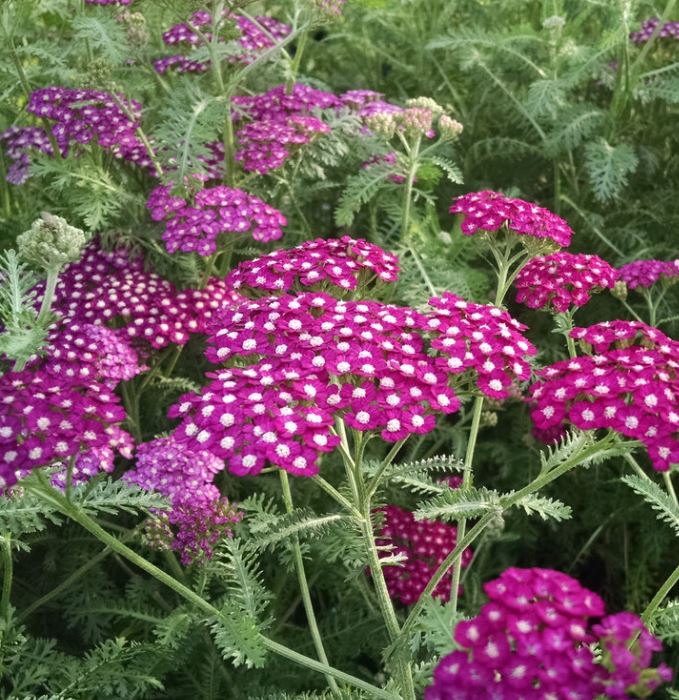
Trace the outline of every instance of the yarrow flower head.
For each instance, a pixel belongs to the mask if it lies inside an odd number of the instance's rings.
[[[452,295],[431,300],[433,310],[430,314],[373,301],[340,301],[322,292],[307,292],[295,296],[267,297],[224,311],[215,320],[206,355],[213,363],[248,363],[209,375],[214,381],[199,395],[186,395],[171,410],[171,417],[184,419],[174,435],[199,449],[208,449],[228,461],[229,469],[236,474],[256,474],[269,462],[298,475],[312,475],[317,472],[320,453],[332,450],[339,442],[331,428],[337,414],[355,430],[376,432],[387,442],[396,442],[414,434],[428,433],[435,427],[435,414],[456,412],[460,404],[452,385],[455,378],[465,386],[478,380],[479,388],[490,397],[510,397],[515,381],[529,378],[525,356],[536,352],[519,332],[523,327],[498,308],[470,304]]]
[[[278,211],[258,198],[241,190],[219,185],[197,191],[191,205],[184,198],[172,196],[169,186],[159,186],[151,192],[147,204],[154,221],[167,221],[163,237],[168,252],[196,252],[203,256],[209,256],[217,250],[217,239],[222,234],[250,233],[255,241],[268,242],[281,238],[283,234],[282,227],[287,224],[285,217]]]
[[[241,15],[234,15],[225,9],[224,20],[232,19],[239,37],[238,41],[244,53],[231,55],[231,61],[249,64],[264,50],[273,47],[276,42],[286,38],[292,30],[290,26],[268,16],[256,16],[253,20]],[[183,45],[194,47],[202,44],[202,38],[195,30],[212,25],[213,20],[211,14],[203,10],[198,10],[192,15],[187,23],[176,24],[163,33],[163,41],[168,46]],[[180,54],[163,57],[154,61],[154,67],[157,72],[164,73],[171,69],[179,73],[190,72],[203,72],[209,69],[211,62],[194,60]],[[204,29],[201,33],[208,42],[212,38],[209,29]],[[220,36],[219,41],[224,42],[225,38]]]
[[[598,642],[604,650],[619,651],[630,637],[619,615],[604,618],[599,625],[591,625],[592,618],[600,618],[605,612],[603,601],[594,593],[581,586],[576,580],[558,571],[536,568],[529,569],[509,568],[497,579],[485,584],[484,589],[489,599],[475,618],[457,624],[453,635],[459,649],[441,660],[434,673],[434,682],[426,691],[425,700],[591,700],[599,696],[626,698],[638,679],[654,678],[644,686],[648,689],[671,675],[666,667],[650,669],[650,654],[634,655],[636,664],[627,664],[622,658],[615,661],[611,652],[606,661],[598,662],[590,645]],[[649,645],[647,631],[643,643],[649,651],[656,648],[656,641]],[[625,620],[635,619],[639,628],[644,627],[635,615],[625,614]],[[627,672],[634,665],[634,673]]]
[[[143,259],[124,249],[109,252],[101,250],[99,242],[95,240],[86,248],[81,260],[66,267],[59,278],[53,309],[70,323],[90,324],[115,327],[116,334],[127,337],[141,349],[148,347],[159,349],[172,345],[184,345],[192,334],[204,333],[214,313],[238,299],[237,294],[227,288],[224,280],[210,279],[204,289],[187,289],[179,291],[168,281],[156,274],[144,270]]]
[[[535,257],[528,261],[518,274],[515,281],[517,292],[516,301],[536,310],[551,308],[557,312],[565,312],[573,307],[581,307],[588,303],[593,292],[605,289],[613,289],[619,273],[605,261],[596,255],[574,254],[566,252],[556,252],[550,255]]]
[[[389,505],[376,511],[382,514],[383,524],[376,536],[377,544],[384,548],[382,556],[400,556],[402,560],[397,564],[384,566],[383,571],[390,597],[406,605],[412,605],[419,599],[430,580],[440,565],[457,544],[457,527],[440,522],[431,520],[416,520],[413,513],[393,505]],[[449,600],[451,589],[451,576],[446,575],[434,590],[432,595],[444,601]],[[462,565],[467,567],[474,553],[468,547],[462,554]]]
[[[472,235],[482,232],[494,233],[505,227],[509,231],[523,237],[538,239],[543,243],[547,241],[559,247],[569,247],[573,231],[565,220],[550,211],[535,204],[519,199],[508,197],[500,193],[488,190],[463,195],[455,200],[449,211],[454,214],[458,213],[463,215],[461,229],[463,234]]]
[[[343,291],[353,291],[369,282],[374,277],[385,283],[395,282],[398,278],[399,264],[396,256],[365,240],[344,236],[338,239],[318,239],[306,242],[292,249],[280,249],[259,258],[239,264],[228,276],[227,283],[235,290],[261,290],[278,293],[303,290],[309,288]]]
[[[63,154],[67,154],[74,144],[85,145],[93,141],[102,148],[111,149],[114,156],[130,161],[139,166],[153,169],[152,160],[146,148],[136,135],[141,116],[141,105],[137,102],[120,95],[114,95],[101,91],[53,86],[34,91],[30,96],[27,109],[31,113],[41,118],[55,122],[52,132],[57,143]]]
[[[652,17],[643,21],[639,30],[635,32],[630,33],[630,38],[633,43],[640,45],[648,42],[660,23],[660,19],[656,17]],[[675,21],[671,21],[663,24],[657,34],[658,39],[672,38],[679,39],[679,22]]]
[[[120,429],[118,424],[124,420],[125,414],[115,393],[106,385],[96,382],[69,382],[37,367],[18,372],[8,372],[0,378],[0,404],[4,408],[0,414],[0,485],[7,488],[17,481],[17,474],[22,475],[37,467],[54,464],[66,464],[70,459],[83,459],[83,453],[95,452],[98,465],[100,456],[109,457],[99,468],[112,468],[112,449],[130,457],[132,443],[130,437]]]
[[[12,126],[0,133],[0,142],[4,143],[4,151],[8,158],[13,161],[7,170],[6,180],[15,185],[21,185],[29,178],[30,160],[31,152],[40,152],[53,157],[53,148],[48,136],[44,129],[40,127],[26,127]]]
[[[585,328],[574,328],[570,336],[586,345],[593,353],[553,364],[540,371],[538,381],[530,387],[533,421],[538,430],[552,432],[556,428],[570,424],[584,430],[609,429],[644,443],[655,470],[665,471],[679,461],[679,412],[676,407],[679,394],[679,344],[656,329],[640,322],[608,321]]]
[[[651,260],[637,260],[621,266],[618,271],[620,279],[630,289],[635,289],[640,288],[645,289],[653,286],[660,281],[666,281],[675,282],[679,276],[679,259],[671,261]]]

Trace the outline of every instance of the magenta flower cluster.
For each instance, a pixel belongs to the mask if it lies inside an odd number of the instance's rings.
[[[141,115],[141,105],[137,102],[121,95],[115,96],[105,92],[95,90],[75,89],[56,86],[39,89],[31,93],[26,110],[41,118],[55,122],[51,130],[59,147],[64,155],[76,144],[86,145],[93,141],[101,147],[110,150],[115,156],[131,162],[139,166],[153,168],[153,164],[146,148],[136,135]]]
[[[119,426],[126,417],[113,388],[104,383],[91,380],[81,381],[75,378],[71,381],[66,378],[44,370],[46,359],[38,366],[19,372],[7,372],[0,379],[0,404],[4,408],[0,414],[0,487],[9,487],[21,476],[38,467],[53,464],[65,465],[71,460],[85,461],[75,465],[77,472],[87,471],[88,457],[94,457],[95,471],[113,469],[113,449],[131,457],[132,440]]]
[[[660,23],[660,19],[656,17],[652,17],[643,21],[639,30],[635,32],[630,33],[630,38],[632,42],[639,45],[648,42]],[[675,21],[671,21],[663,24],[657,33],[657,37],[661,39],[668,38],[679,39],[679,22]]]
[[[335,288],[342,291],[353,291],[369,282],[374,277],[388,284],[398,279],[399,267],[398,257],[364,240],[344,236],[338,239],[319,239],[307,241],[292,249],[280,249],[259,258],[241,263],[228,275],[227,282],[234,290],[263,290],[270,292],[302,291],[306,288]]]
[[[528,261],[518,274],[515,281],[517,292],[516,301],[534,309],[542,309],[551,308],[558,312],[566,312],[572,307],[581,307],[588,303],[593,292],[613,288],[618,277],[618,272],[604,260],[595,255],[575,254],[560,251],[546,256],[537,256]]]
[[[472,235],[482,232],[495,232],[505,226],[513,233],[538,239],[551,241],[559,247],[569,247],[573,231],[565,220],[550,211],[535,204],[519,199],[508,197],[500,193],[488,190],[463,195],[455,200],[449,211],[454,214],[458,213],[463,215],[461,230],[464,235]]]
[[[536,568],[527,569],[509,568],[497,579],[485,584],[484,589],[489,599],[475,618],[457,624],[453,635],[459,649],[443,658],[435,670],[433,685],[426,690],[425,700],[592,700],[597,697],[628,698],[627,689],[642,682],[647,694],[672,674],[664,664],[657,669],[650,669],[650,654],[659,644],[646,631],[639,649],[634,647],[625,655],[621,651],[629,639],[631,627],[642,628],[641,621],[635,615],[611,616],[594,625],[590,622],[605,613],[603,601],[572,578],[558,571]],[[603,650],[603,657],[599,662],[590,647],[597,642]]]
[[[4,151],[8,158],[13,161],[7,170],[6,180],[12,184],[19,185],[23,184],[29,177],[30,157],[31,151],[38,151],[51,156],[53,155],[53,148],[45,130],[39,127],[23,127],[13,126],[0,133],[0,142],[4,142]]]
[[[232,17],[240,34],[239,43],[244,50],[242,54],[233,56],[231,60],[249,64],[264,50],[273,47],[275,43],[286,38],[291,31],[291,27],[269,16],[257,16],[252,20],[240,15],[233,15]],[[162,34],[164,43],[170,46],[179,45],[198,46],[201,42],[201,38],[195,30],[212,24],[212,16],[204,10],[197,10],[191,17],[188,23],[178,23]],[[180,73],[189,72],[198,73],[208,71],[211,62],[191,59],[181,54],[177,54],[163,57],[154,61],[154,69],[161,74],[171,69]],[[202,33],[206,40],[211,41],[211,32],[203,30]],[[224,17],[229,19],[229,12],[225,11]]]
[[[591,347],[593,354],[561,361],[542,369],[538,374],[538,381],[531,386],[532,418],[538,430],[552,431],[570,423],[583,430],[610,429],[643,443],[656,470],[665,471],[679,461],[679,412],[676,407],[679,394],[679,344],[656,329],[640,322],[608,321],[585,328],[575,328],[570,335]]]
[[[475,386],[494,399],[512,396],[516,382],[529,378],[529,367],[525,359],[536,351],[521,334],[522,326],[499,308],[468,303],[452,294],[430,300],[432,310],[426,313],[373,301],[340,301],[322,292],[307,292],[294,296],[270,297],[228,308],[215,320],[206,355],[213,363],[247,363],[208,375],[214,380],[200,395],[187,394],[171,410],[171,417],[183,418],[175,436],[199,449],[207,449],[228,460],[230,470],[237,474],[256,474],[269,462],[295,474],[316,474],[320,453],[332,450],[339,440],[332,429],[335,415],[339,415],[355,430],[378,432],[385,441],[393,442],[434,429],[436,413],[453,413],[460,407],[451,382]]]
[[[219,185],[197,191],[190,205],[185,198],[172,195],[169,186],[159,186],[151,192],[147,204],[154,221],[166,220],[163,238],[168,252],[194,252],[207,257],[217,251],[219,234],[249,233],[257,242],[269,242],[281,238],[283,234],[282,227],[288,223],[280,212],[253,195],[241,190]]]
[[[107,252],[100,249],[98,242],[94,241],[86,249],[81,260],[68,266],[61,275],[56,290],[54,309],[72,323],[83,323],[116,327],[116,333],[124,335],[141,347],[160,349],[172,344],[184,345],[192,334],[205,332],[206,326],[216,311],[238,299],[233,291],[228,290],[223,280],[211,279],[203,289],[178,290],[167,280],[154,273],[146,272],[141,258],[133,256],[125,249]]]
[[[376,537],[377,544],[385,549],[380,549],[383,557],[401,555],[402,561],[397,564],[383,566],[383,572],[390,597],[406,605],[411,605],[417,602],[425,588],[440,565],[457,544],[457,527],[440,522],[429,520],[416,520],[413,513],[393,505],[389,505],[375,511],[382,514],[383,523]],[[451,575],[446,575],[434,590],[432,595],[444,601],[449,600],[451,591]],[[462,565],[467,567],[474,553],[467,547],[462,554]]]
[[[158,492],[170,499],[170,508],[154,512],[146,529],[147,539],[158,546],[169,546],[180,553],[182,563],[187,565],[212,556],[214,545],[221,539],[231,535],[231,526],[242,517],[213,483],[214,476],[225,468],[223,461],[206,451],[187,451],[185,445],[178,443],[171,437],[163,437],[142,444],[137,448],[135,467],[124,475],[125,480],[151,492]]]
[[[618,271],[620,279],[626,284],[629,289],[644,288],[649,288],[655,285],[658,281],[667,279],[671,280],[679,277],[679,259],[671,261],[649,260],[637,260],[621,266]]]

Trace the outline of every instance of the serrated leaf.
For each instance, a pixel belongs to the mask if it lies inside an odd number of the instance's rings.
[[[266,656],[266,650],[256,623],[252,615],[243,611],[240,607],[231,603],[227,603],[222,607],[219,618],[211,624],[211,629],[214,640],[224,659],[228,660],[235,666],[244,665],[248,668],[261,668],[264,664]]]
[[[446,174],[448,180],[453,183],[457,184],[461,184],[464,182],[464,178],[461,169],[450,159],[440,156],[432,156],[431,161],[442,169]]]
[[[319,516],[309,509],[296,509],[291,513],[281,515],[268,521],[265,531],[260,531],[248,541],[248,545],[258,548],[271,548],[283,541],[296,536],[301,539],[316,538],[323,536],[331,526],[346,519],[343,514],[334,514]]]
[[[417,631],[423,635],[423,639],[429,650],[440,656],[450,653],[454,648],[453,632],[458,622],[464,619],[464,615],[454,608],[450,601],[442,601],[438,598],[430,597],[425,602],[421,617],[418,621]]]
[[[483,487],[479,489],[474,488],[468,489],[450,489],[427,501],[420,503],[415,513],[417,519],[437,519],[445,521],[454,521],[464,518],[476,518],[492,511],[502,512],[502,507],[500,503],[500,494],[496,491],[492,491]]]
[[[79,486],[74,490],[72,498],[74,503],[78,504],[84,511],[92,513],[101,512],[109,514],[115,514],[120,511],[132,513],[148,510],[154,508],[162,508],[167,507],[167,501],[159,494],[145,491],[137,486],[121,480],[113,481],[108,477],[94,485],[87,483]]]
[[[670,496],[657,484],[653,480],[642,478],[636,475],[627,475],[621,479],[626,484],[645,500],[656,512],[656,517],[670,526],[679,537],[679,509]]]
[[[538,515],[544,520],[553,519],[558,522],[570,519],[572,515],[572,509],[567,505],[558,500],[535,494],[530,494],[514,505],[524,509],[528,515]]]

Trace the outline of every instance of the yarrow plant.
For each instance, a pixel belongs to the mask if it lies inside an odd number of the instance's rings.
[[[644,697],[672,676],[666,665],[652,668],[650,655],[661,646],[645,628],[637,616],[627,613],[606,617],[596,624],[591,622],[604,616],[604,604],[600,597],[583,587],[574,579],[558,571],[537,568],[525,569],[511,568],[483,586],[490,601],[483,605],[478,616],[456,624],[454,636],[459,649],[441,660],[434,673],[434,683],[426,691],[426,700],[476,700],[558,698],[573,700],[591,700],[600,696],[609,698]],[[603,656],[598,660],[592,649],[593,643],[600,646]],[[640,640],[628,648],[638,630],[641,634]]]

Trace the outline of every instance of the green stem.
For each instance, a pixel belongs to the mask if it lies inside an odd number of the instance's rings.
[[[663,584],[641,615],[642,619],[647,626],[658,608],[673,588],[679,581],[679,567],[678,565]]]
[[[387,455],[381,463],[375,475],[368,485],[366,494],[368,499],[372,499],[380,483],[382,477],[385,471],[392,463],[409,437],[407,437],[395,443]]]
[[[2,537],[2,541],[1,545],[2,549],[3,575],[2,596],[0,602],[0,613],[5,621],[9,620],[10,608],[10,598],[12,586],[13,572],[13,565],[11,543],[11,533],[7,532]]]
[[[317,475],[311,478],[315,483],[338,503],[345,508],[356,518],[361,519],[362,515],[349,500],[345,498],[342,494],[323,478]]]
[[[646,474],[633,455],[627,453],[622,456],[632,468],[637,475],[641,478],[645,480],[651,480],[649,476]]]
[[[38,325],[45,322],[49,316],[59,276],[59,268],[51,268],[47,270],[47,277],[45,285],[45,289],[40,308],[36,321]]]
[[[319,659],[324,665],[329,665],[328,658],[324,648],[313,605],[304,566],[303,558],[298,536],[294,535],[292,541],[293,553],[302,600],[314,646]],[[286,512],[289,514],[295,511],[287,472],[280,468],[279,473]],[[326,674],[326,680],[334,696],[339,696],[339,688],[334,678]]]
[[[484,402],[484,397],[479,395],[474,401],[472,416],[472,421],[465,457],[463,478],[461,489],[466,490],[471,487],[473,480],[473,462]],[[462,563],[462,556],[456,558],[453,567],[451,591],[451,608],[455,614],[457,611]],[[467,518],[461,518],[458,523],[457,530],[457,539],[464,539],[466,532]]]
[[[225,107],[225,118],[223,132],[224,153],[225,183],[230,187],[234,187],[236,178],[235,143],[235,137],[233,123],[231,98],[230,100],[230,93],[227,97]]]
[[[291,95],[297,78],[297,77],[308,38],[309,32],[309,25],[307,24],[301,34],[290,69],[290,75],[286,83],[286,94]]]
[[[413,186],[417,171],[419,160],[419,153],[421,142],[421,135],[418,134],[409,153],[409,167],[404,190],[404,196],[402,208],[401,239],[402,242],[406,242],[410,227],[410,214],[411,210]]]
[[[67,501],[61,493],[52,487],[44,479],[37,484],[26,484],[26,488],[54,506],[67,517],[80,525],[112,550],[159,581],[209,616],[219,620],[222,616],[221,611],[188,587],[147,560],[102,528],[86,513]],[[399,700],[395,695],[370,684],[360,679],[294,651],[262,635],[260,639],[267,649],[304,667],[333,677],[338,680],[365,691],[372,697],[388,700]]]
[[[667,491],[675,506],[679,509],[679,501],[671,479],[671,476],[669,472],[663,472],[663,478],[665,485]]]

